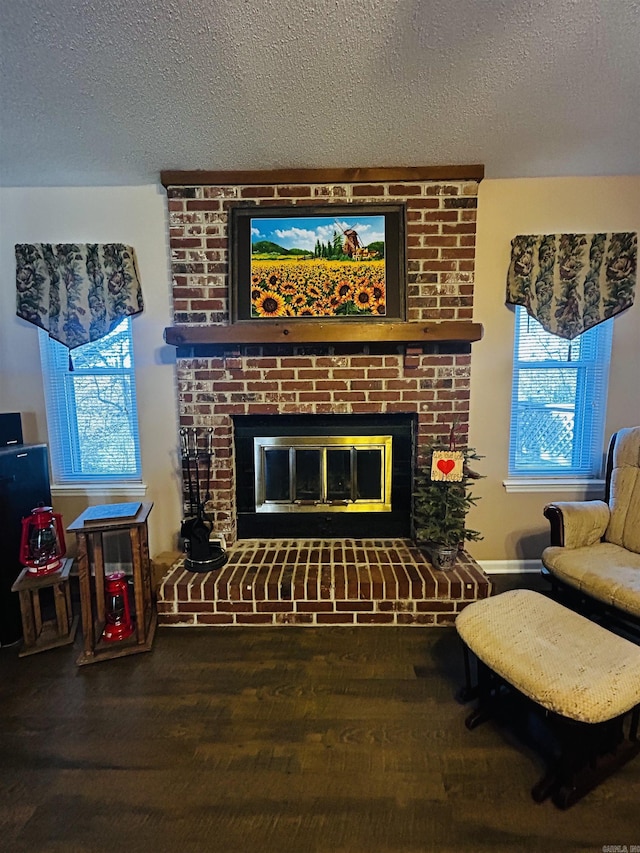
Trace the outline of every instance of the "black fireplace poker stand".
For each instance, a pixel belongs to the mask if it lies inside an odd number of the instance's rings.
[[[213,428],[208,428],[206,436],[206,451],[198,450],[198,431],[196,427],[180,429],[181,453],[183,476],[187,483],[189,500],[188,505],[188,513],[181,523],[181,534],[186,555],[185,568],[190,571],[201,573],[219,569],[228,561],[228,555],[218,539],[213,536],[213,521],[205,514],[205,507],[211,496],[210,488]],[[201,471],[204,466],[206,473],[204,481],[201,485]]]

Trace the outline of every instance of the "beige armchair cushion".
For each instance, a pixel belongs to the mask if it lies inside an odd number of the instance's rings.
[[[546,568],[560,580],[606,604],[613,606],[632,615],[640,617],[640,555],[615,544],[607,542],[600,542],[588,546],[570,549],[553,545],[543,550],[542,561]]]
[[[618,431],[614,447],[610,492],[611,496],[610,503],[611,517],[604,539],[635,552],[640,552],[640,428],[629,428]]]
[[[588,546],[600,541],[604,535],[610,520],[610,512],[609,507],[605,502],[597,500],[577,502],[554,502],[554,506],[561,510],[564,530],[564,548],[571,549]]]

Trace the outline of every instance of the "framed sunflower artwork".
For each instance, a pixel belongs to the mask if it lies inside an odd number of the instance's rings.
[[[354,320],[403,320],[405,316],[405,209],[403,205],[368,205],[287,207],[231,206],[229,211],[231,322],[291,319]]]

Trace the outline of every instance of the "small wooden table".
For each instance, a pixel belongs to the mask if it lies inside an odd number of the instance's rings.
[[[19,597],[23,630],[23,643],[19,655],[21,657],[72,643],[75,638],[79,617],[73,617],[69,583],[69,575],[73,560],[67,557],[59,571],[41,576],[30,572],[25,567],[12,586],[10,591],[18,593]],[[52,587],[56,614],[55,619],[43,621],[40,594],[44,589]]]
[[[88,508],[66,529],[76,534],[83,636],[83,651],[76,661],[78,665],[93,663],[102,660],[120,657],[151,650],[157,624],[157,614],[154,599],[149,554],[147,521],[153,502],[142,502],[135,516],[119,517],[109,517],[110,505]],[[105,642],[102,638],[105,622],[105,572],[102,535],[116,530],[128,531],[131,546],[133,591],[134,596],[136,630],[129,638],[113,642]],[[93,521],[92,516],[99,515],[100,508],[104,510],[105,517]]]

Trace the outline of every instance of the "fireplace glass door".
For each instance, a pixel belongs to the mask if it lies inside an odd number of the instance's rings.
[[[305,436],[266,436],[254,438],[255,503],[257,512],[391,512],[392,436]]]

